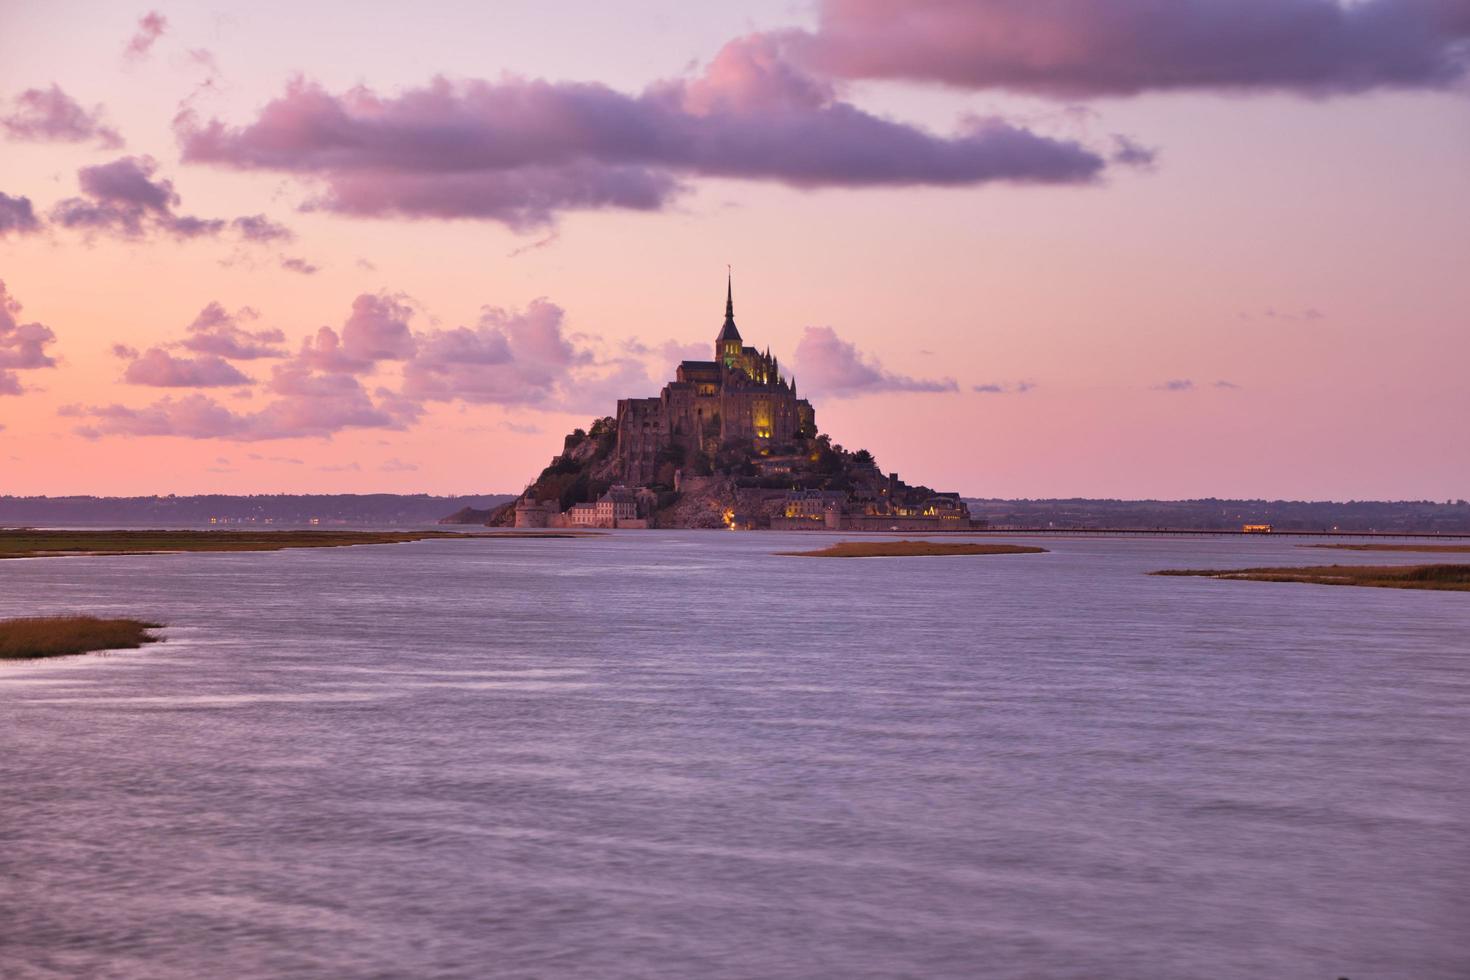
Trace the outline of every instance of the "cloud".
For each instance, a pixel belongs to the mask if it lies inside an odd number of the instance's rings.
[[[1266,308],[1261,315],[1268,319],[1277,319],[1298,322],[1312,322],[1325,319],[1325,314],[1316,308],[1309,307],[1300,311],[1279,310],[1275,308]],[[1248,314],[1242,314],[1246,319],[1250,318]]]
[[[562,211],[613,208],[652,211],[667,207],[691,177],[722,177],[777,182],[801,188],[897,186],[974,186],[991,182],[1084,183],[1095,179],[1108,164],[1101,154],[1074,141],[1053,139],[998,118],[966,119],[954,135],[942,136],[865,112],[840,98],[830,84],[789,62],[779,39],[754,35],[727,43],[701,76],[661,81],[632,96],[595,83],[557,83],[509,77],[497,81],[436,79],[427,86],[384,97],[362,87],[338,95],[300,78],[245,126],[233,126],[183,110],[174,122],[185,161],[295,174],[317,189],[305,207],[357,216],[494,219],[521,230],[547,225]]]
[[[1159,151],[1155,148],[1146,147],[1125,134],[1113,134],[1112,139],[1114,146],[1110,159],[1117,164],[1144,170],[1151,170],[1155,167]]]
[[[305,275],[312,275],[319,271],[319,267],[300,257],[282,257],[280,264],[282,269],[299,273]]]
[[[12,197],[0,191],[0,239],[11,233],[23,235],[40,231],[41,225],[34,212],[31,201],[26,197]]]
[[[1242,386],[1227,380],[1218,380],[1214,382],[1213,387],[1220,389],[1237,390]]]
[[[148,156],[129,156],[104,164],[81,168],[77,174],[84,196],[65,199],[54,206],[50,213],[51,220],[65,228],[114,234],[128,238],[142,238],[148,231],[159,230],[181,239],[219,234],[226,225],[225,221],[177,214],[174,209],[181,201],[169,179],[154,179],[158,163]]]
[[[810,326],[805,329],[796,349],[796,365],[804,388],[833,397],[849,397],[884,392],[947,392],[959,390],[955,379],[917,379],[887,371],[875,360],[859,351],[852,343],[842,340],[831,327]]]
[[[18,320],[23,306],[8,293],[4,282],[0,279],[0,395],[19,395],[25,390],[16,371],[55,368],[56,362],[47,349],[56,339],[53,330],[38,322],[22,323]]]
[[[1037,386],[1035,382],[1027,381],[1019,381],[1014,383],[985,383],[972,386],[972,391],[984,394],[1004,394],[1009,393],[1024,394]]]
[[[1286,91],[1315,96],[1356,93],[1379,89],[1438,89],[1463,81],[1470,66],[1470,5],[1463,0],[1183,0],[1168,3],[1155,0],[908,0],[900,5],[880,0],[822,0],[816,32],[784,34],[785,44],[813,69],[844,78],[906,79],[969,89],[1002,89],[1065,98],[1135,94],[1153,91],[1217,90],[1229,92]]]
[[[138,28],[128,42],[124,50],[124,55],[130,59],[141,60],[148,56],[154,44],[167,30],[167,19],[156,11],[150,11],[138,20]]]
[[[553,231],[534,241],[511,250],[507,255],[508,258],[515,258],[532,251],[543,249],[556,243],[559,239],[559,232]]]
[[[1195,383],[1190,379],[1172,379],[1153,386],[1154,390],[1173,392],[1180,392],[1191,391],[1195,389]]]
[[[339,373],[364,373],[370,371],[381,361],[405,361],[416,355],[417,343],[409,325],[414,311],[399,296],[385,293],[365,294],[357,296],[339,334],[328,326],[320,327],[315,336],[304,340],[298,356],[299,360],[317,370]]]
[[[153,347],[130,361],[122,379],[129,384],[159,387],[221,387],[254,384],[253,380],[218,355],[208,354],[193,358],[175,356],[160,348]]]
[[[419,470],[417,464],[409,463],[394,457],[383,462],[379,467],[380,471],[385,472],[411,472]]]
[[[286,242],[294,240],[295,236],[291,229],[268,218],[262,213],[248,216],[236,217],[230,224],[239,234],[242,239],[249,242],[267,243],[272,242]]]
[[[591,354],[575,347],[563,332],[564,310],[543,297],[532,302],[524,311],[485,306],[475,326],[437,329],[421,336],[416,356],[404,366],[404,395],[423,400],[460,400],[479,404],[542,405],[554,402],[567,393],[573,368],[591,362]]]
[[[278,346],[286,341],[284,333],[278,329],[271,329],[251,331],[240,326],[241,321],[250,321],[258,318],[258,313],[247,306],[234,314],[230,314],[217,302],[210,302],[187,328],[186,335],[180,346],[197,353],[214,355],[231,360],[245,360],[286,357],[288,352]]]
[[[419,418],[417,406],[382,392],[376,402],[353,376],[321,375],[296,362],[276,366],[268,388],[276,398],[256,412],[236,412],[199,393],[177,398],[169,396],[140,409],[116,404],[104,406],[68,406],[62,414],[87,420],[77,431],[90,439],[106,435],[135,436],[173,436],[195,439],[223,439],[243,442],[310,437],[328,437],[347,429],[382,429],[403,430]]]
[[[0,127],[9,139],[39,142],[83,142],[94,140],[103,148],[116,149],[123,146],[124,141],[118,132],[103,122],[103,113],[100,105],[88,111],[53,82],[49,89],[30,88],[13,97],[11,111],[0,118]]]
[[[260,214],[237,217],[231,220],[199,217],[176,213],[181,200],[171,180],[157,176],[158,162],[149,156],[126,156],[105,164],[81,168],[76,174],[83,196],[64,199],[53,206],[49,214],[52,221],[65,228],[91,233],[107,233],[130,239],[141,239],[156,231],[181,239],[217,236],[228,228],[234,230],[246,243],[265,243],[294,240],[295,235],[290,229]]]
[[[508,421],[501,421],[498,426],[501,430],[523,435],[532,435],[541,434],[543,430],[535,424],[519,423]]]

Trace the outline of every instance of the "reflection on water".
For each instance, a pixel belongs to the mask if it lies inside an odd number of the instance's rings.
[[[1044,540],[1050,555],[822,562],[773,557],[793,535],[651,532],[578,540],[429,541],[381,548],[0,563],[0,615],[77,610],[165,620],[168,643],[104,656],[0,666],[0,975],[14,976],[1013,977],[1470,977],[1470,599],[1463,595],[1145,577],[1154,568],[1321,562],[1284,540]],[[1415,561],[1415,556],[1339,553],[1337,562]]]

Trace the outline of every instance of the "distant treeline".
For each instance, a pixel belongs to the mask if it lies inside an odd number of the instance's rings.
[[[1470,504],[1465,501],[1288,501],[1204,499],[1179,501],[1087,499],[1056,499],[1010,500],[969,498],[971,514],[997,527],[1117,528],[1160,528],[1214,530],[1238,530],[1244,524],[1269,524],[1279,530],[1321,531],[1326,530],[1438,533],[1470,533]]]
[[[382,494],[317,494],[209,495],[126,497],[74,496],[58,497],[0,496],[0,525],[70,525],[103,524],[126,525],[258,525],[266,523],[286,525],[333,524],[366,525],[426,525],[464,507],[489,508],[514,498],[509,495],[446,496]]]

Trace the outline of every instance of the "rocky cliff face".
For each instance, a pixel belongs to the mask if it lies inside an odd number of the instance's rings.
[[[720,528],[740,519],[760,526],[782,514],[788,492],[795,489],[840,491],[854,498],[900,500],[918,503],[934,493],[926,487],[912,487],[883,476],[871,454],[864,451],[849,452],[820,434],[788,445],[756,447],[748,441],[734,440],[723,445],[712,455],[701,451],[660,460],[658,482],[632,488],[653,491],[642,498],[653,503],[649,516],[654,526],[678,528]],[[577,429],[565,438],[563,449],[530,485],[525,495],[536,501],[552,501],[561,512],[580,502],[594,501],[622,479],[615,453],[617,434],[615,419],[608,417],[596,420],[587,430]],[[493,526],[513,526],[515,518],[513,502],[489,513],[483,521]],[[464,513],[463,519],[474,519],[478,514]]]

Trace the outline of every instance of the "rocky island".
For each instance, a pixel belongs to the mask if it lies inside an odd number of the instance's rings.
[[[457,521],[523,528],[574,527],[629,528],[759,528],[861,531],[969,531],[977,526],[960,496],[906,483],[895,473],[882,473],[871,452],[846,450],[818,430],[813,405],[797,394],[796,377],[784,375],[771,352],[745,345],[734,318],[732,286],[727,282],[726,315],[714,342],[712,361],[685,360],[656,397],[619,399],[615,412],[567,435],[562,450],[516,500],[491,511],[457,515]]]

